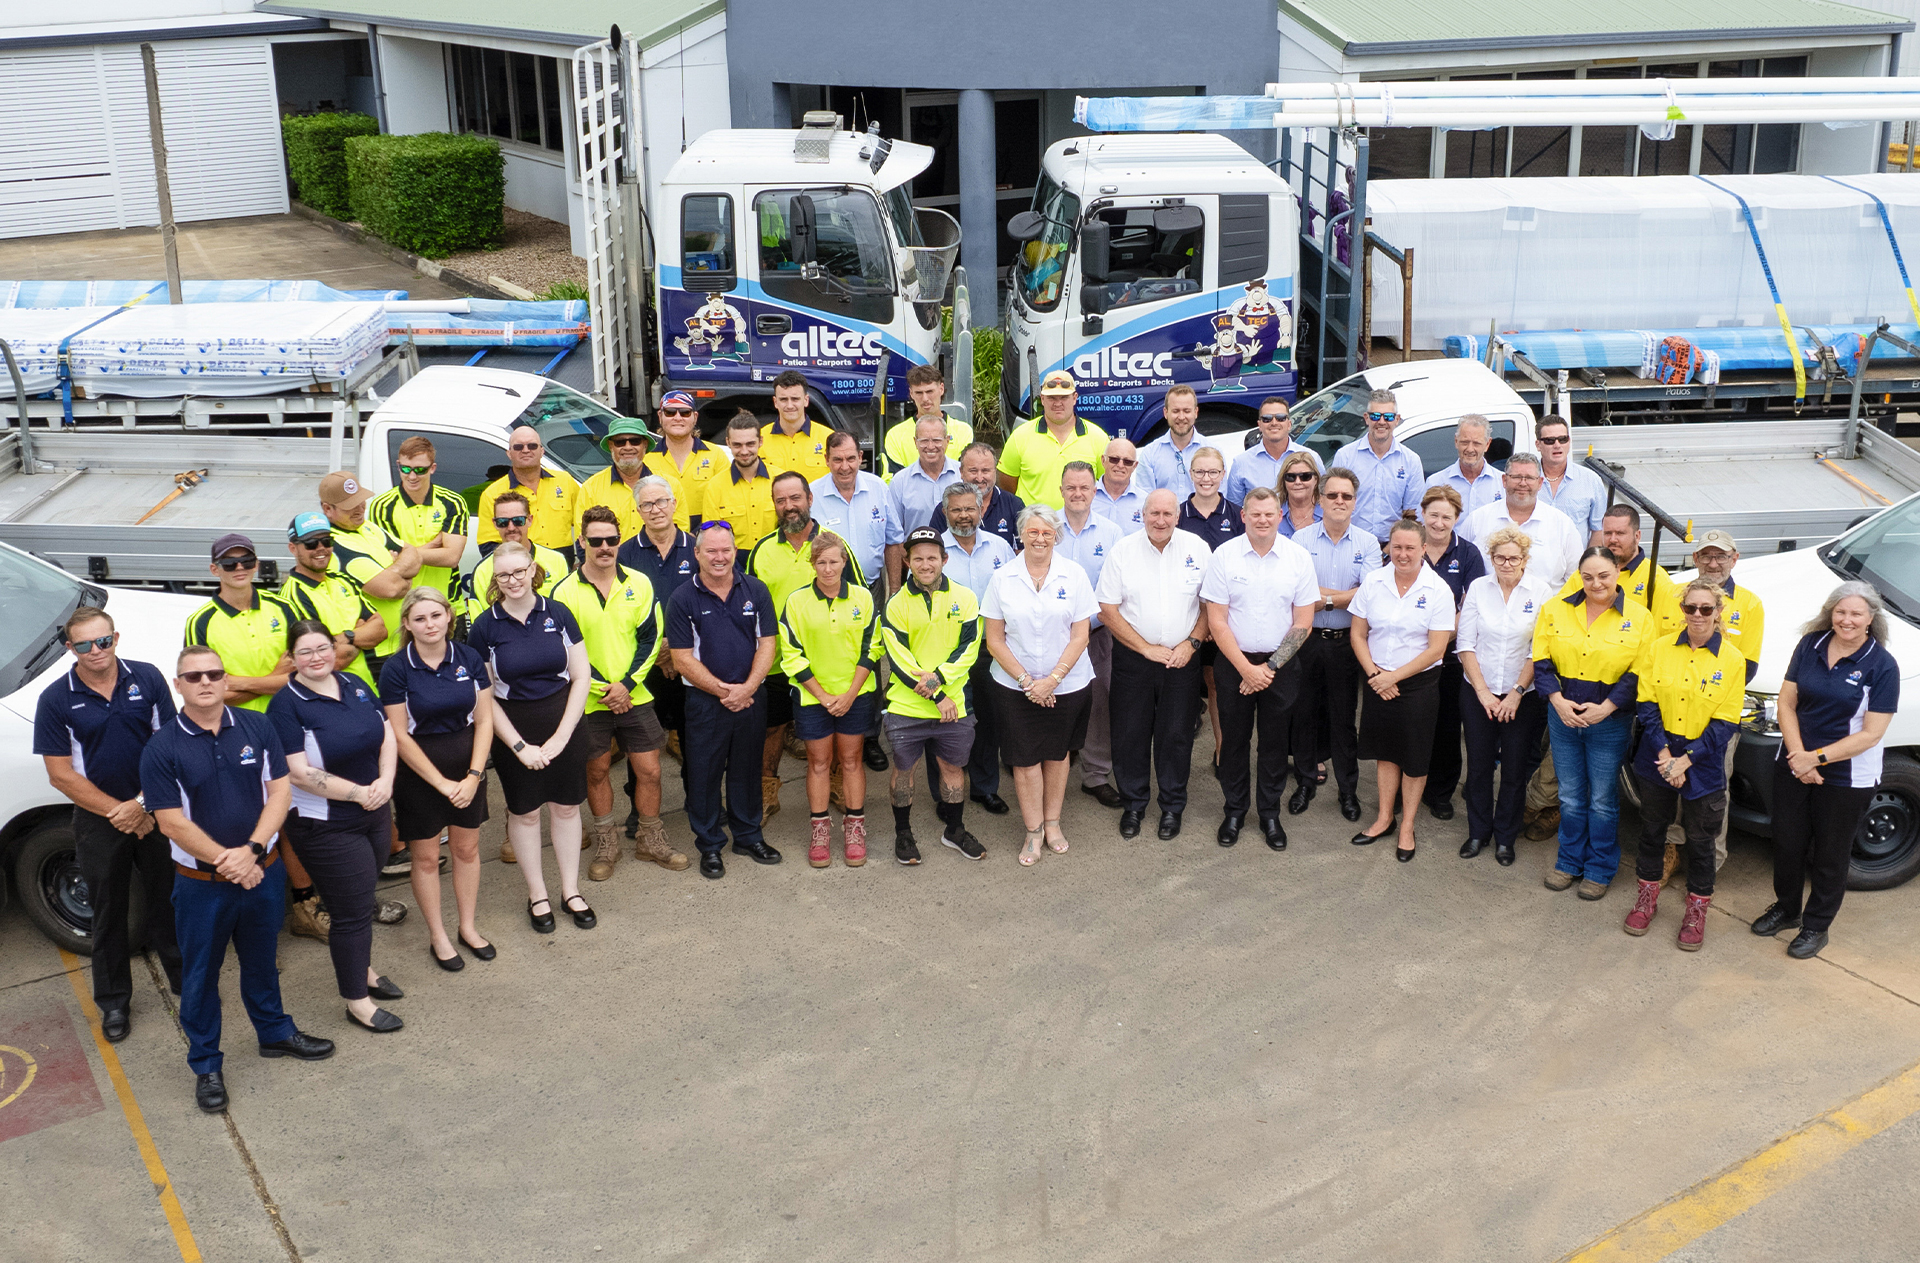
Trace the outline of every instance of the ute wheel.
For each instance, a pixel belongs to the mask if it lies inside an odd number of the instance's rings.
[[[81,878],[70,821],[57,817],[36,827],[19,846],[14,863],[14,883],[29,919],[58,946],[80,955],[92,954],[92,910],[85,881]]]
[[[1903,756],[1887,756],[1881,781],[1854,838],[1848,884],[1850,890],[1882,890],[1899,886],[1920,873],[1920,763]]]

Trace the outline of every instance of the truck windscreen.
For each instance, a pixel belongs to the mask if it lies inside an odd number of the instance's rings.
[[[516,424],[532,427],[539,433],[546,453],[578,479],[583,480],[611,463],[599,444],[609,424],[618,417],[585,395],[557,383],[545,387],[516,420]]]
[[[1911,499],[1872,518],[1822,549],[1821,559],[1842,578],[1867,581],[1879,591],[1888,609],[1909,623],[1920,626],[1920,499]]]
[[[1029,307],[1036,311],[1051,311],[1059,302],[1074,228],[1080,216],[1081,199],[1063,190],[1050,176],[1043,173],[1036,191],[1032,209],[1045,220],[1040,236],[1021,244],[1015,256],[1014,277],[1019,294]]]

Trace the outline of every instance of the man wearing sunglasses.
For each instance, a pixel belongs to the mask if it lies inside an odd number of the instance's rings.
[[[542,463],[544,445],[537,430],[524,425],[515,427],[508,436],[509,472],[483,489],[477,507],[478,526],[474,538],[483,553],[488,553],[503,540],[493,522],[496,499],[511,489],[524,495],[529,518],[528,540],[550,549],[570,549],[575,538],[576,516],[574,507],[580,484],[565,471],[546,471]]]
[[[414,545],[421,552],[422,568],[414,580],[415,585],[430,587],[453,599],[455,578],[469,534],[469,515],[465,501],[458,494],[434,483],[437,464],[433,442],[421,434],[403,439],[397,451],[398,484],[373,498],[367,509],[368,518],[401,543]]]
[[[1388,390],[1376,390],[1368,397],[1366,438],[1345,444],[1335,455],[1331,464],[1353,470],[1361,480],[1353,518],[1355,528],[1378,539],[1386,539],[1393,525],[1409,509],[1417,514],[1425,485],[1425,470],[1418,456],[1394,437],[1399,420],[1396,397]]]
[[[657,413],[662,438],[658,446],[644,457],[645,468],[667,481],[675,499],[673,524],[682,531],[688,530],[693,520],[701,516],[702,490],[708,480],[725,469],[730,462],[726,449],[700,439],[697,434],[698,408],[695,398],[686,390],[666,391]]]
[[[93,996],[101,1014],[101,1032],[110,1043],[124,1040],[130,1031],[131,975],[128,921],[131,893],[137,879],[144,895],[149,942],[160,958],[175,995],[180,993],[180,956],[169,908],[174,876],[166,845],[142,799],[139,775],[140,758],[153,732],[174,719],[175,707],[164,676],[151,664],[118,659],[115,623],[104,610],[83,605],[70,616],[63,631],[75,663],[64,678],[41,691],[35,716],[33,751],[43,757],[50,784],[73,802],[72,823],[76,856],[93,906],[92,937]]]
[[[487,520],[499,542],[516,542],[528,546],[544,576],[538,595],[551,595],[553,587],[572,569],[568,558],[559,552],[532,543],[528,537],[530,521],[529,506],[524,492],[510,491],[501,494],[494,502],[492,517]],[[490,554],[482,558],[464,582],[461,602],[469,624],[486,609],[485,595],[490,587],[493,574],[493,558]]]
[[[232,532],[213,542],[210,571],[220,584],[216,596],[188,617],[183,643],[213,649],[228,664],[224,682],[226,704],[264,713],[272,696],[284,687],[294,667],[287,646],[287,634],[295,616],[279,596],[255,588],[258,565],[257,550],[247,536]]]
[[[1596,473],[1570,461],[1571,446],[1570,427],[1564,419],[1549,415],[1536,425],[1536,436],[1541,458],[1542,485],[1539,492],[1540,502],[1561,512],[1588,538],[1586,547],[1602,545],[1602,515],[1611,495]]]
[[[1142,474],[1138,451],[1133,443],[1124,438],[1115,438],[1108,443],[1103,455],[1104,474],[1095,485],[1093,511],[1112,523],[1123,536],[1142,530],[1145,496],[1152,488],[1150,479]]]
[[[1253,486],[1277,488],[1282,463],[1289,452],[1304,451],[1313,461],[1316,473],[1325,473],[1320,457],[1292,439],[1289,407],[1285,399],[1275,396],[1264,399],[1259,406],[1258,421],[1261,443],[1233,459],[1221,491],[1225,499],[1238,508]]]
[[[575,514],[580,520],[576,528],[576,539],[585,535],[584,512],[592,506],[606,507],[614,513],[623,540],[638,534],[644,526],[635,504],[635,487],[648,472],[645,460],[653,435],[641,419],[621,418],[611,423],[599,446],[610,456],[610,466],[595,473],[583,483],[575,499]]]
[[[332,567],[334,545],[331,525],[321,513],[307,512],[297,515],[288,526],[289,548],[295,565],[278,593],[298,618],[320,622],[334,638],[337,670],[354,674],[370,685],[376,683],[366,661],[366,652],[379,646],[388,634],[384,619],[370,605],[358,580]]]

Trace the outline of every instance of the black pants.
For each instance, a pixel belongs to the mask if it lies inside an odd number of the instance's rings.
[[[1296,657],[1301,675],[1299,704],[1294,707],[1292,739],[1295,772],[1302,784],[1313,785],[1318,777],[1317,763],[1324,759],[1331,764],[1332,777],[1340,794],[1357,794],[1358,780],[1356,720],[1361,674],[1345,630],[1315,628]]]
[[[1444,803],[1450,801],[1461,779],[1462,765],[1462,718],[1464,673],[1453,648],[1449,646],[1441,662],[1436,727],[1429,765],[1428,781],[1422,798],[1428,803]]]
[[[340,995],[349,1001],[367,998],[376,884],[380,868],[388,853],[391,833],[390,810],[385,807],[349,822],[318,821],[290,815],[287,832],[295,853],[325,903],[331,918],[328,945]]]
[[[680,762],[680,774],[684,796],[687,784],[687,762],[684,756],[684,737],[687,686],[681,678],[667,678],[656,665],[646,676],[645,685],[653,697],[652,705],[656,716],[664,731],[681,735],[683,756]],[[629,762],[625,790],[628,800],[635,800],[638,786],[637,776]]]
[[[1811,891],[1804,894],[1804,929],[1825,933],[1838,912],[1845,894],[1852,840],[1876,790],[1872,787],[1857,788],[1826,784],[1808,785],[1793,776],[1784,755],[1776,761],[1773,782],[1774,888],[1781,910],[1789,915],[1802,910],[1804,887],[1810,883]]]
[[[1193,719],[1204,691],[1200,665],[1193,659],[1178,670],[1157,664],[1114,641],[1109,706],[1113,782],[1126,810],[1145,811],[1149,800],[1150,770],[1157,775],[1161,810],[1180,814],[1185,809],[1194,734]]]
[[[73,816],[76,856],[92,907],[92,965],[94,999],[102,1012],[129,1007],[132,993],[129,927],[130,900],[136,879],[142,890],[148,946],[156,951],[170,977],[178,977],[181,963],[171,906],[174,872],[168,840],[156,829],[143,838],[119,831],[104,817],[75,806]]]
[[[1636,876],[1643,881],[1659,881],[1663,871],[1667,828],[1678,812],[1685,838],[1688,893],[1704,897],[1713,895],[1716,867],[1715,844],[1728,802],[1725,787],[1701,798],[1687,799],[1663,780],[1649,779],[1635,772],[1640,798],[1641,837],[1636,862]]]
[[[1216,775],[1223,790],[1225,814],[1244,816],[1248,812],[1250,796],[1260,819],[1279,815],[1285,785],[1290,731],[1293,725],[1302,672],[1298,655],[1281,669],[1267,688],[1251,696],[1240,693],[1242,677],[1223,653],[1213,667],[1222,734]],[[1259,744],[1257,785],[1250,795],[1249,778],[1252,755],[1250,747],[1257,727]],[[1251,659],[1256,666],[1265,661],[1266,654]]]
[[[1531,691],[1524,695],[1513,719],[1501,724],[1488,718],[1470,684],[1463,682],[1456,693],[1466,744],[1466,780],[1464,797],[1468,818],[1468,836],[1510,846],[1516,842],[1522,825],[1527,785],[1542,760],[1542,738],[1546,728],[1547,706],[1539,693]],[[1496,762],[1501,775],[1497,803],[1494,788]]]
[[[690,686],[686,691],[686,727],[683,734],[683,764],[686,769],[688,820],[701,854],[718,855],[727,844],[727,825],[731,827],[733,843],[746,844],[762,841],[762,760],[767,727],[767,689],[763,686],[748,709],[730,711],[713,695]]]
[[[983,651],[970,673],[967,696],[968,712],[976,717],[975,736],[966,767],[971,795],[978,797],[997,794],[1000,784],[1001,769],[999,740],[992,707],[984,704],[989,695],[992,682],[990,656]]]

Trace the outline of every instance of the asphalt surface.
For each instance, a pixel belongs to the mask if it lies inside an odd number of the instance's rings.
[[[1403,866],[1384,847],[1356,848],[1329,795],[1289,822],[1292,845],[1275,855],[1250,831],[1235,850],[1217,847],[1218,787],[1202,775],[1180,839],[1121,841],[1114,814],[1070,792],[1067,853],[1020,868],[1016,818],[968,814],[989,855],[977,865],[938,845],[930,809],[917,810],[924,865],[896,866],[878,780],[874,860],[862,869],[806,867],[799,784],[768,831],[788,861],[770,869],[736,857],[720,883],[624,859],[610,882],[586,885],[601,928],[536,936],[525,923],[522,878],[497,860],[501,810],[483,836],[482,925],[500,956],[449,975],[430,965],[418,916],[376,932],[374,964],[405,988],[405,1031],[383,1038],[348,1027],[320,944],[282,938],[283,993],[302,1028],[340,1041],[340,1055],[318,1065],[256,1058],[227,967],[228,1120],[198,1113],[179,1032],[150,976],[140,974],[132,1037],[114,1050],[197,1247],[208,1260],[462,1259],[1549,1260],[1560,1257],[1914,1063],[1920,1042],[1920,966],[1912,889],[1848,897],[1826,958],[1802,964],[1745,928],[1770,899],[1767,844],[1736,836],[1702,953],[1676,951],[1678,890],[1646,938],[1622,935],[1627,878],[1597,905],[1543,890],[1549,844],[1524,843],[1516,867],[1456,858],[1465,823],[1422,821],[1420,854]],[[181,1252],[60,957],[13,911],[0,924],[0,1097],[20,1086],[6,1046],[39,1057],[39,1078],[0,1110],[0,1183],[18,1202],[0,1230],[0,1258],[165,1260]],[[1913,1256],[1920,1127],[1909,1119],[1673,1256],[1690,1260],[1879,1260]],[[692,851],[679,813],[668,832]]]

